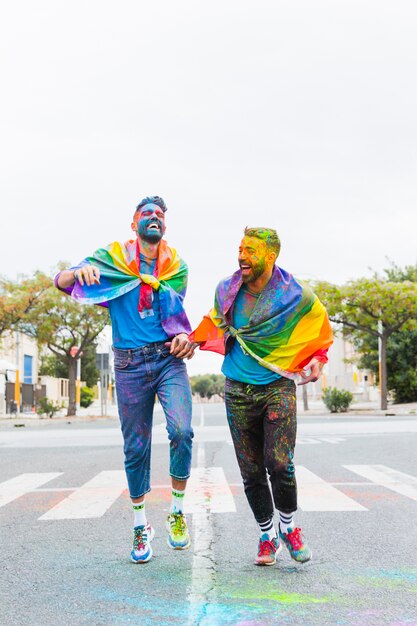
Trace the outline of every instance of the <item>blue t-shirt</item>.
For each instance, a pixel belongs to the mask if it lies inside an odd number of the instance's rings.
[[[168,337],[162,326],[159,305],[159,291],[153,290],[152,314],[142,318],[139,316],[138,306],[140,291],[140,285],[127,293],[114,299],[109,301],[108,305],[112,326],[113,347],[121,349],[133,349],[147,344],[166,341]],[[140,254],[141,270],[144,273],[152,274],[155,268],[156,259],[149,261]]]
[[[231,350],[225,357],[222,368],[222,372],[226,377],[236,381],[251,384],[268,384],[280,378],[280,375],[266,368],[259,363],[251,356],[245,353],[238,342],[235,341]],[[260,295],[252,293],[244,284],[240,289],[237,295],[232,312],[233,318],[233,326],[238,329],[248,324],[250,317]]]

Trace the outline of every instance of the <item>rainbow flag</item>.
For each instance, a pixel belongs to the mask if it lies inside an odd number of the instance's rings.
[[[77,281],[74,286],[63,290],[81,303],[107,306],[108,301],[118,297],[141,285],[141,291],[158,290],[161,314],[162,326],[169,337],[182,332],[190,333],[191,327],[183,307],[183,300],[187,289],[188,269],[186,263],[180,258],[176,250],[168,245],[164,239],[160,241],[158,249],[158,256],[154,275],[139,272],[140,264],[139,257],[140,251],[138,239],[125,242],[127,243],[114,242],[107,246],[96,250],[93,255],[86,258],[78,265],[71,268],[75,270],[87,264],[92,264],[98,267],[100,271],[100,284],[89,285],[82,285]],[[141,299],[138,303],[139,311],[141,307]],[[58,274],[54,279],[57,286]]]
[[[245,353],[249,354],[265,367],[285,377],[297,380],[301,370],[308,367],[313,358],[326,362],[328,349],[333,341],[333,334],[325,308],[308,285],[299,282],[290,274],[279,267],[275,266],[271,279],[260,296],[247,325],[238,329],[232,326],[232,314],[234,301],[242,284],[242,279],[240,269],[230,277],[221,281],[216,290],[214,307],[190,336],[191,341],[202,342],[200,349],[213,351],[223,354],[229,351],[233,340],[238,341]]]

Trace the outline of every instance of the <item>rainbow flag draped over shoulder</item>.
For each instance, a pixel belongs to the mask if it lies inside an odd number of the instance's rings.
[[[331,327],[325,308],[309,287],[295,280],[293,276],[281,268],[275,266],[271,279],[261,294],[249,320],[248,324],[238,329],[234,328],[231,322],[234,302],[242,283],[241,270],[220,282],[216,290],[214,307],[190,336],[191,341],[203,342],[199,349],[215,351],[224,354],[229,351],[233,338],[238,341],[245,353],[249,354],[265,367],[281,375],[291,379],[297,379],[300,371],[307,367],[314,357],[321,361],[327,362],[327,351],[333,340]]]
[[[186,263],[180,258],[176,250],[168,245],[164,239],[159,242],[157,262],[154,275],[140,273],[139,248],[139,243],[137,239],[127,241],[126,243],[114,242],[107,246],[96,250],[93,255],[86,258],[78,265],[71,268],[75,270],[87,264],[92,264],[98,267],[100,271],[100,284],[81,286],[78,280],[74,286],[63,290],[81,303],[102,305],[106,306],[109,301],[123,295],[139,285],[145,290],[158,290],[162,325],[169,338],[181,332],[190,333],[191,327],[182,304],[187,289],[188,269]],[[59,274],[54,281],[56,285]]]

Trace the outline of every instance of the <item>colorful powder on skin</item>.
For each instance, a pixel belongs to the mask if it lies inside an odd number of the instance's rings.
[[[202,342],[201,349],[214,351],[224,354],[225,340],[230,335],[236,339],[244,351],[266,368],[291,379],[298,379],[298,374],[311,360],[315,356],[326,360],[326,352],[332,341],[332,330],[324,307],[308,286],[297,282],[291,274],[275,265],[271,279],[262,292],[251,316],[249,324],[239,329],[233,327],[229,319],[232,308],[242,284],[242,272],[238,271],[230,277],[222,281],[217,288],[214,307],[189,338],[193,341]]]

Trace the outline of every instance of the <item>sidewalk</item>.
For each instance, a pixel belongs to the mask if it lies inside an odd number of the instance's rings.
[[[297,412],[299,416],[308,417],[322,416],[346,418],[350,416],[372,416],[377,417],[394,416],[417,416],[417,402],[405,404],[389,404],[387,410],[380,410],[378,402],[354,402],[348,411],[343,413],[330,413],[321,401],[313,401],[309,400],[309,411],[304,411],[302,402],[297,401]],[[16,424],[40,424],[45,425],[54,423],[71,422],[82,422],[97,421],[113,423],[119,421],[118,414],[117,405],[108,405],[107,416],[101,416],[101,408],[99,403],[95,402],[87,409],[80,408],[77,412],[76,416],[67,417],[64,409],[51,418],[44,416],[40,417],[35,413],[24,413],[17,415],[0,415],[0,423],[13,425]],[[161,407],[158,403],[155,407],[155,411],[162,411]]]
[[[388,408],[385,410],[381,410],[379,402],[353,402],[347,412],[341,413],[330,413],[321,400],[319,401],[312,401],[310,400],[308,404],[309,408],[308,411],[304,411],[302,402],[297,401],[297,411],[298,415],[308,416],[319,415],[340,416],[359,415],[392,416],[417,415],[417,402],[405,404],[398,404],[388,403]]]

